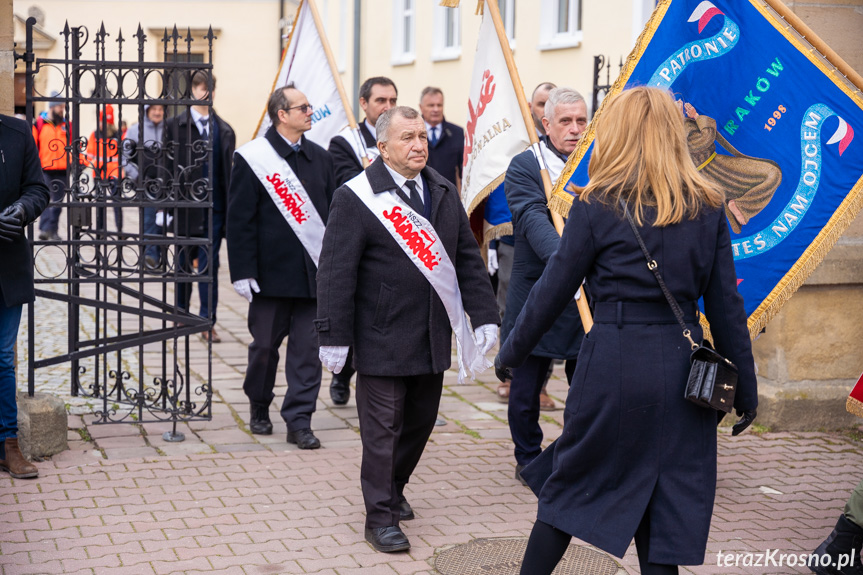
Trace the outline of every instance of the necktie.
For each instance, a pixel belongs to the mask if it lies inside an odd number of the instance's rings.
[[[413,180],[407,180],[404,185],[409,189],[410,193],[410,202],[413,208],[421,213],[423,210],[424,205],[421,197],[417,188],[417,183]]]
[[[440,127],[436,126],[431,128],[431,132],[430,143],[432,147],[436,147],[438,140],[438,132],[439,128]]]
[[[201,135],[204,139],[208,138],[208,117],[201,117],[200,121],[201,125]]]

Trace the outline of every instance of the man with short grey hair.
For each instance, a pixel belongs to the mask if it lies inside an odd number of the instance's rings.
[[[361,485],[366,510],[365,537],[378,552],[406,551],[411,546],[398,522],[415,518],[403,492],[418,462],[434,426],[441,396],[444,373],[450,366],[453,330],[459,343],[459,366],[472,371],[495,343],[499,317],[491,286],[457,189],[426,163],[428,154],[426,129],[422,117],[412,108],[396,107],[382,114],[375,126],[380,159],[335,191],[323,244],[318,275],[318,309],[316,323],[323,365],[336,375],[344,368],[348,350],[352,346],[357,377],[356,396],[362,444]]]
[[[556,251],[560,237],[552,223],[538,161],[534,151],[530,149],[513,158],[507,170],[504,185],[508,204],[513,216],[514,242],[514,260],[501,331],[501,340],[505,341],[534,284],[542,274],[551,255]],[[539,423],[540,393],[554,358],[566,360],[567,383],[571,380],[584,331],[575,301],[572,301],[522,365],[513,371],[508,404],[508,419],[514,446],[516,463],[515,478],[524,483],[520,471],[540,454],[543,435]],[[542,138],[539,148],[547,165],[552,183],[558,178],[568,157],[575,149],[587,125],[586,105],[582,96],[571,88],[555,88],[549,92],[542,123],[547,135]]]

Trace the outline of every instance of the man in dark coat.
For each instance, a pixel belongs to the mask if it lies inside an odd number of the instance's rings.
[[[212,141],[213,174],[212,187],[213,214],[212,249],[200,249],[193,253],[189,250],[181,250],[178,256],[178,266],[190,274],[193,259],[198,259],[198,273],[206,274],[210,260],[212,264],[212,287],[206,283],[199,283],[200,315],[212,319],[213,325],[209,332],[205,332],[204,337],[214,342],[221,341],[215,329],[218,294],[219,253],[225,233],[225,223],[231,175],[232,161],[236,140],[233,128],[213,111],[210,119],[211,106],[193,106],[187,111],[168,120],[165,131],[167,146],[173,149],[173,160],[169,160],[171,173],[178,174],[182,171],[181,185],[187,194],[194,194],[195,183],[208,177],[209,169],[206,149],[194,145],[200,141]],[[209,222],[204,208],[183,208],[178,211],[178,234],[206,238],[209,234]],[[204,71],[198,71],[193,74],[191,84],[192,97],[199,100],[214,99],[216,78]],[[188,311],[192,283],[180,283],[176,285],[178,307]]]
[[[541,275],[551,255],[558,249],[559,235],[552,222],[537,160],[533,152],[529,150],[513,158],[505,176],[505,193],[513,216],[514,238],[514,260],[500,340],[505,341],[535,282]],[[515,448],[516,478],[524,483],[519,472],[540,454],[543,435],[539,424],[540,394],[553,359],[566,359],[567,382],[571,379],[583,335],[577,304],[573,301],[536,347],[523,365],[514,371],[508,403],[508,420]],[[548,164],[564,162],[577,145],[587,124],[586,105],[580,93],[567,88],[556,88],[550,92],[543,121],[547,134],[542,147]]]
[[[23,458],[18,445],[17,431],[16,377],[14,355],[23,303],[32,303],[35,299],[31,249],[24,234],[24,227],[34,221],[48,205],[50,196],[41,168],[39,155],[29,126],[23,121],[0,114],[0,263],[0,357],[0,468],[16,478],[37,477],[38,469]]]
[[[433,169],[426,167],[427,147],[425,126],[419,114],[411,108],[397,107],[380,116],[377,136],[381,159],[336,191],[324,240],[318,276],[318,318],[316,322],[323,363],[336,374],[344,366],[348,348],[352,345],[357,373],[357,404],[363,448],[361,482],[366,511],[365,536],[375,549],[385,552],[406,550],[411,547],[398,522],[415,517],[403,492],[429,438],[435,422],[442,390],[443,372],[450,367],[452,330],[444,303],[428,279],[395,238],[366,201],[391,202],[420,214],[433,228],[433,245],[442,246],[453,265],[464,310],[470,319],[479,352],[483,354],[495,343],[499,316],[488,276],[456,188]]]
[[[376,123],[381,114],[396,106],[398,94],[396,86],[391,79],[384,77],[371,77],[363,83],[359,91],[359,103],[366,117],[359,127],[369,161],[373,161],[378,155],[376,144]],[[330,142],[329,151],[333,159],[337,186],[341,186],[364,170],[364,166],[359,151],[342,135],[337,135]],[[330,396],[335,405],[346,405],[350,397],[350,381],[355,371],[353,367],[352,354],[350,351],[344,368],[339,374],[333,374],[330,390]]]
[[[441,89],[429,86],[423,89],[420,100],[420,110],[428,132],[429,150],[428,165],[433,168],[460,189],[463,165],[464,145],[464,132],[462,128],[445,120],[444,115],[444,97]]]
[[[243,388],[250,401],[250,430],[256,434],[268,435],[273,432],[268,410],[274,396],[273,392],[281,342],[288,336],[285,370],[288,387],[281,409],[281,415],[288,427],[287,441],[305,449],[317,449],[321,444],[311,430],[311,417],[315,410],[322,374],[313,322],[316,311],[316,266],[307,249],[250,165],[243,153],[253,140],[235,154],[228,214],[228,245],[231,279],[236,290],[250,301],[248,323],[253,340],[249,348],[249,361]],[[312,108],[305,95],[289,86],[276,90],[270,97],[267,108],[272,124],[264,136],[280,159],[284,159],[301,184],[322,221],[326,223],[335,183],[332,160],[328,152],[302,135],[311,128]]]

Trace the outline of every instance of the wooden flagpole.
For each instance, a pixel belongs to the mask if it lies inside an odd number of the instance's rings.
[[[550,202],[552,191],[552,183],[546,166],[541,154],[539,142],[531,113],[507,38],[504,25],[500,16],[497,0],[485,0],[489,9],[511,79],[531,144],[535,151],[541,168],[541,176],[546,197]],[[577,305],[585,333],[589,332],[593,325],[592,316],[583,290],[580,286],[576,299]],[[564,226],[563,218],[555,210],[550,210],[553,223],[558,234],[562,234]]]
[[[356,121],[341,80],[340,74],[330,47],[328,41],[316,4],[315,0],[304,0],[309,3],[309,7],[320,39],[335,83],[351,129],[358,140],[362,163],[364,168],[368,167],[370,163],[366,153],[365,144],[359,132],[358,126]]]

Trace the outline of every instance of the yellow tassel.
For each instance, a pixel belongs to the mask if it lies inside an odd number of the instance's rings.
[[[846,402],[846,410],[850,413],[858,417],[863,418],[863,402],[849,396]]]
[[[439,5],[443,7],[452,8],[457,8],[459,5],[460,0],[441,0],[441,1]]]
[[[484,13],[484,6],[485,0],[478,0],[477,7],[475,13],[477,15],[483,15]]]

